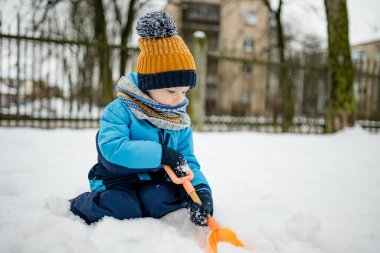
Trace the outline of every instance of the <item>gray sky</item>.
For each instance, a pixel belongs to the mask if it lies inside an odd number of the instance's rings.
[[[292,30],[298,31],[298,32],[303,34],[308,33],[317,35],[325,41],[327,40],[327,25],[324,4],[324,0],[285,0],[283,20],[288,23],[292,24]],[[350,43],[354,44],[376,40],[380,40],[380,0],[347,0],[348,11],[350,26]]]
[[[349,9],[350,27],[350,38],[353,44],[378,39],[376,40],[380,40],[380,0],[348,0]]]

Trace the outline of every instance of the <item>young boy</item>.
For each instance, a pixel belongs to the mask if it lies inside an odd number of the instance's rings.
[[[122,77],[116,87],[118,98],[112,102],[104,109],[100,124],[100,128],[96,138],[96,143],[98,154],[98,162],[91,169],[88,176],[90,182],[91,192],[83,193],[71,201],[71,211],[79,216],[89,224],[96,222],[104,216],[110,216],[120,219],[147,217],[159,218],[170,212],[186,207],[189,211],[191,221],[197,225],[207,226],[207,214],[213,214],[213,204],[210,186],[200,170],[200,166],[193,152],[193,143],[189,117],[186,113],[186,108],[188,101],[185,95],[188,90],[195,87],[196,83],[195,63],[193,57],[182,39],[177,35],[176,26],[168,14],[163,11],[154,11],[148,13],[139,19],[137,23],[137,32],[141,37],[139,41],[140,53],[137,66],[137,73],[131,73],[126,77]],[[163,169],[163,165],[168,165],[172,168],[176,175],[180,177],[186,175],[186,164],[194,171],[194,178],[192,182],[202,202],[202,206],[193,203],[186,195],[181,185],[177,185],[171,182]]]

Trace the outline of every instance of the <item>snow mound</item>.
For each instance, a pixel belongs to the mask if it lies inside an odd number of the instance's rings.
[[[213,190],[215,218],[221,225],[233,229],[249,251],[256,253],[367,253],[380,252],[380,207],[378,203],[380,190],[379,149],[380,135],[368,133],[357,127],[335,134],[325,135],[270,134],[248,133],[195,133],[194,137],[197,144],[197,156]],[[138,253],[198,253],[206,251],[209,229],[192,225],[186,209],[179,210],[159,219],[145,218],[121,221],[111,218],[106,218],[89,227],[83,220],[69,212],[69,199],[89,190],[87,177],[88,171],[95,163],[97,154],[94,139],[97,130],[45,130],[10,128],[0,128],[0,207],[0,253],[7,253],[49,253],[53,252],[68,253],[76,252],[109,253],[127,252]]]
[[[286,231],[281,231],[264,227],[261,227],[258,232],[258,233],[252,236],[253,244],[246,243],[246,247],[253,250],[256,253],[326,253],[321,249],[320,244],[309,241],[301,241],[296,238]]]
[[[285,223],[285,227],[286,229],[292,236],[301,241],[306,241],[315,238],[321,227],[321,221],[317,218],[309,214],[301,213],[294,215],[288,219]]]
[[[47,206],[49,210],[50,208],[51,213],[58,216],[67,216],[69,213],[70,207],[70,203],[67,199],[63,199],[59,197],[55,196],[52,196],[47,199]]]
[[[182,209],[169,215],[174,217],[165,217],[164,219],[142,218],[121,221],[110,217],[104,217],[101,221],[94,225],[94,231],[90,238],[97,249],[101,252],[125,253],[126,248],[130,252],[146,252],[146,249],[153,249],[156,253],[176,252],[180,249],[182,253],[200,253],[204,250],[197,244],[196,233],[189,236],[178,229],[185,229],[181,223],[186,223],[187,218],[179,223],[171,223],[184,216],[186,210]],[[196,232],[193,228],[191,232]]]
[[[221,242],[220,241],[217,245],[218,249],[218,253],[247,253],[251,252],[249,251],[244,248],[240,247],[236,247],[233,245],[229,243]]]

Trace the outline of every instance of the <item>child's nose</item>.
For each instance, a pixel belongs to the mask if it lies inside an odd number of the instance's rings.
[[[184,98],[184,97],[181,93],[179,96],[178,94],[174,100],[174,103],[177,105],[183,102]]]

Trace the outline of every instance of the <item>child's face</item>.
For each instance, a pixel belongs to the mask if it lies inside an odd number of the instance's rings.
[[[189,89],[188,85],[183,87],[176,87],[159,89],[149,90],[147,91],[149,96],[154,100],[159,103],[165,105],[172,106],[176,106],[183,102],[185,98],[186,94],[186,93]]]

